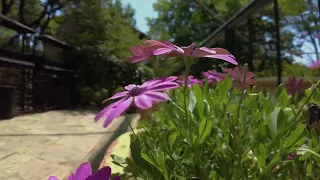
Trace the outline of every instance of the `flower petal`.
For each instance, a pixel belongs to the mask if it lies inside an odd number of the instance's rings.
[[[160,48],[156,50],[152,53],[155,55],[161,55],[169,53],[173,50],[169,48]]]
[[[68,180],[75,180],[74,176],[76,176],[72,173],[71,173],[68,178]]]
[[[182,47],[183,51],[184,51],[184,55],[187,56],[191,56],[193,52],[195,45],[195,43],[192,43],[192,44],[186,47]]]
[[[123,99],[117,106],[110,110],[108,114],[107,113],[107,118],[105,120],[103,124],[103,127],[107,127],[115,118],[119,117],[122,113],[128,109],[131,104],[133,100],[133,97],[128,97],[127,99]]]
[[[147,109],[152,107],[153,100],[148,97],[148,96],[144,94],[140,94],[142,95],[135,96],[134,101],[134,103],[138,108],[143,109]]]
[[[92,171],[91,166],[89,163],[84,163],[80,165],[76,171],[76,173],[75,173],[73,178],[75,179],[73,180],[83,180],[81,179],[85,180],[88,177],[92,175]]]
[[[155,91],[162,91],[172,89],[177,88],[180,86],[176,83],[174,82],[170,82],[164,81],[166,82],[162,82],[154,85],[148,88],[148,90]]]
[[[235,59],[234,56],[230,55],[227,55],[220,54],[216,55],[207,56],[208,58],[212,58],[221,59],[226,61],[235,65],[238,65],[238,63]]]
[[[132,63],[135,63],[140,61],[144,61],[148,59],[150,57],[146,56],[131,56],[127,59]]]
[[[122,99],[120,100],[119,100],[111,104],[99,112],[94,119],[95,123],[96,122],[102,118],[103,116],[107,116],[106,115],[109,111],[115,107],[124,100]]]
[[[111,168],[108,166],[106,166],[102,168],[97,172],[93,175],[89,177],[86,179],[84,180],[109,180],[111,175]]]
[[[115,94],[111,97],[103,101],[102,103],[104,103],[110,100],[115,99],[126,96],[128,95],[128,91],[123,91],[125,92],[119,92]]]
[[[169,98],[167,94],[166,93],[156,92],[150,91],[148,91],[143,94],[149,97],[148,98],[156,102],[167,101]]]
[[[128,91],[129,91],[135,87],[136,87],[138,86],[134,84],[130,84],[124,87],[124,89]]]
[[[51,176],[47,179],[50,180],[60,180],[58,178],[54,176]]]
[[[131,47],[130,48],[131,51],[134,55],[139,56],[142,54],[143,54],[144,48],[144,46],[138,45],[137,46]]]

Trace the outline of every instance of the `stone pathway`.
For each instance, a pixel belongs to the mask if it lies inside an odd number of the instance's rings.
[[[124,132],[128,129],[121,128],[125,122],[123,118],[118,118],[106,129],[102,127],[102,121],[94,124],[93,119],[96,114],[92,112],[76,111],[52,111],[43,113],[21,116],[8,120],[0,121],[0,180],[47,180],[50,175],[58,176],[62,179],[67,177],[77,166],[83,162],[89,161],[103,148],[110,140],[111,136],[115,133],[120,131]],[[135,121],[140,117],[137,115],[132,115],[128,118]]]

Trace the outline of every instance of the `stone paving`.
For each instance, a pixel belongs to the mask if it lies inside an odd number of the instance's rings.
[[[93,158],[92,156],[101,150],[101,147],[110,141],[110,137],[116,132],[120,131],[125,132],[126,130],[120,129],[120,125],[126,122],[122,117],[117,119],[106,129],[102,127],[102,121],[94,124],[93,120],[95,113],[87,111],[51,111],[43,113],[26,115],[13,118],[14,119],[0,121],[0,180],[47,180],[50,175],[58,176],[62,179],[67,177],[78,165]],[[138,115],[132,115],[128,118],[135,121],[139,119]]]

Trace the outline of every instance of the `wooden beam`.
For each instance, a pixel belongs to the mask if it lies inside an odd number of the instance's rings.
[[[219,36],[223,35],[224,30],[225,30],[228,28],[234,28],[242,23],[244,23],[248,18],[261,10],[261,9],[270,4],[274,1],[271,0],[253,0],[245,7],[238,12],[227,21],[210,35],[204,42],[201,46],[203,46],[210,47],[212,44],[214,39]]]
[[[31,33],[35,33],[35,30],[17,21],[13,20],[2,14],[0,14],[0,26],[6,27],[13,30],[18,32],[19,33],[24,33],[22,34]]]
[[[37,38],[37,39],[42,40],[44,42],[52,44],[62,48],[71,48],[71,46],[66,43],[51,36],[47,35],[42,35],[38,37]]]

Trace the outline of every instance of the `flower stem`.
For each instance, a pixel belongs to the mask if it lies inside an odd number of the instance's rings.
[[[127,115],[128,114],[125,114],[125,118],[128,123],[129,126],[133,134],[136,136],[136,135],[131,124],[129,119]]]
[[[188,80],[189,68],[190,68],[187,62],[186,61],[185,59],[185,67],[186,65],[184,84],[184,109],[186,117],[187,122],[189,122],[188,112],[187,105],[187,94]]]
[[[237,123],[238,121],[238,120],[240,117],[240,111],[244,95],[246,88],[246,77],[248,66],[246,63],[244,66],[244,72],[243,77],[244,75],[243,79],[242,90],[241,97],[238,108],[237,113]],[[241,79],[239,83],[240,83],[241,86]],[[236,124],[238,125],[238,123]]]

